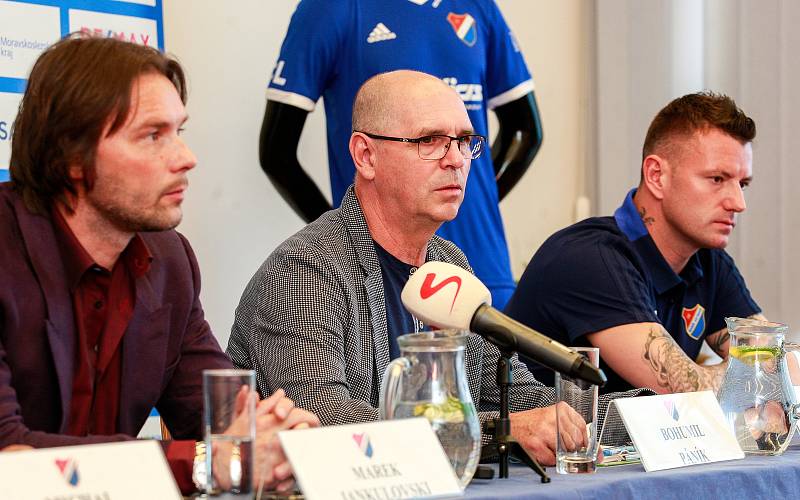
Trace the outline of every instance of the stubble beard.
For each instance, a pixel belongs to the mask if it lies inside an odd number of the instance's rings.
[[[98,214],[111,225],[122,231],[131,233],[152,232],[159,232],[174,229],[181,222],[182,214],[180,206],[172,207],[161,207],[157,205],[149,208],[136,208],[136,200],[129,200],[132,207],[113,199],[105,200],[92,197],[91,202]]]

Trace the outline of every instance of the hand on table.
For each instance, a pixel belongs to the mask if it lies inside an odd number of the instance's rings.
[[[510,414],[512,436],[520,443],[527,453],[542,465],[546,466],[555,464],[557,423],[556,404],[551,406],[518,412]],[[579,414],[564,402],[560,402],[558,415],[559,419],[558,428],[561,432],[562,441],[569,450],[574,450],[587,445],[588,439],[586,424]]]
[[[744,416],[745,422],[750,433],[758,445],[758,448],[764,450],[777,450],[781,448],[781,443],[788,433],[791,425],[785,411],[780,402],[773,400],[768,400],[760,405],[744,410]]]
[[[33,450],[34,448],[28,445],[16,444],[12,445],[10,445],[0,449],[0,452],[4,452],[23,451]]]
[[[255,427],[255,440],[252,444],[252,450],[243,449],[233,443],[215,443],[213,452],[214,462],[213,470],[216,483],[223,490],[231,490],[232,483],[243,478],[232,469],[237,464],[241,465],[243,453],[252,453],[252,487],[257,490],[262,483],[264,488],[269,489],[288,490],[294,485],[291,467],[283,452],[277,437],[277,432],[284,430],[305,428],[319,426],[319,420],[314,414],[295,407],[293,401],[285,396],[284,390],[280,389],[267,399],[258,401],[258,393],[244,385],[236,396],[234,404],[234,419],[224,433],[234,436],[247,436],[251,434],[250,424],[254,421]],[[254,420],[251,417],[251,408],[255,408]]]
[[[294,402],[285,396],[283,389],[278,389],[274,394],[260,402],[256,410],[256,452],[254,464],[254,487],[258,489],[259,485],[263,480],[263,488],[283,491],[290,490],[294,484],[291,466],[284,454],[276,433],[283,430],[317,427],[320,425],[319,419],[312,413],[294,406]]]

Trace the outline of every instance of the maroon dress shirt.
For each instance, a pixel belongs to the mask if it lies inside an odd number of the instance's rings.
[[[111,270],[106,269],[96,263],[80,243],[58,210],[54,209],[53,214],[55,233],[61,252],[72,299],[78,335],[76,348],[75,371],[72,387],[72,396],[68,420],[68,434],[75,436],[117,434],[122,360],[121,341],[132,316],[135,304],[135,280],[148,272],[152,257],[145,243],[138,234],[133,237]],[[195,451],[194,441],[173,441],[164,443],[165,453],[173,473],[182,492],[187,493],[195,489],[191,479],[192,467]]]

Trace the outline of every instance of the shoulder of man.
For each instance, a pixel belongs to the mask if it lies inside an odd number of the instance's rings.
[[[348,245],[347,228],[345,217],[341,209],[337,208],[324,213],[318,218],[307,225],[279,244],[273,252],[273,256],[292,251],[298,251],[327,254],[338,254],[343,253]]]
[[[10,182],[2,182],[0,186],[0,221],[0,264],[6,264],[17,267],[20,263],[10,256],[27,259],[26,237],[38,238],[42,237],[42,232],[52,225],[49,217],[33,213],[26,206],[20,193],[14,190]]]
[[[630,249],[630,242],[618,227],[612,217],[593,217],[573,224],[558,231],[546,239],[534,255],[531,262],[543,261],[548,265],[559,265],[563,263],[578,263],[597,255],[601,249]]]
[[[16,218],[14,211],[15,200],[20,199],[20,195],[13,190],[9,182],[0,183],[0,218],[3,222],[2,225],[5,229],[11,223],[12,218]]]
[[[649,271],[632,244],[616,225],[612,217],[597,217],[584,220],[559,231],[546,240],[536,252],[519,280],[515,296],[527,298],[535,297],[550,304],[573,300],[575,290],[581,290],[581,297],[586,293],[608,297],[617,295],[620,286],[628,287],[633,283],[650,283]],[[593,284],[587,289],[587,283]]]
[[[355,251],[341,210],[337,208],[323,214],[317,219],[283,241],[269,254],[253,276],[247,290],[258,283],[274,279],[283,274],[295,272],[298,266],[313,262],[321,267],[330,267],[336,262],[355,259]]]

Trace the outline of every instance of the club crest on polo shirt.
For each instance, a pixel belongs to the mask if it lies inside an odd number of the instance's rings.
[[[456,35],[462,42],[471,47],[474,46],[477,40],[476,20],[468,13],[458,14],[451,12],[446,16],[448,21],[454,30]]]
[[[683,307],[682,312],[682,317],[687,335],[694,339],[698,339],[704,331],[705,327],[705,311],[704,307],[697,303],[694,307],[690,308]]]

